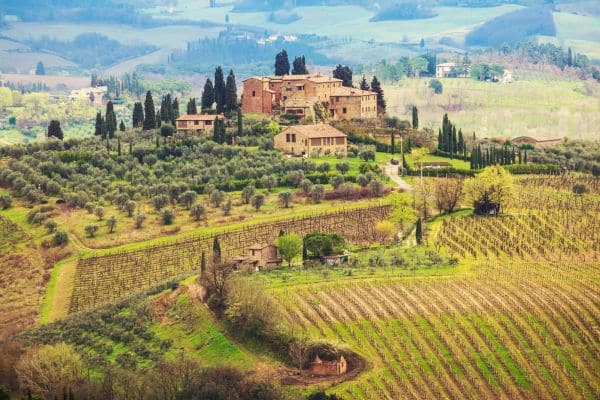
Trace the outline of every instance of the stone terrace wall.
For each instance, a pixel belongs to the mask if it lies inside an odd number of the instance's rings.
[[[201,256],[204,251],[207,262],[212,259],[212,244],[215,236],[219,239],[223,259],[247,253],[249,247],[257,243],[273,243],[281,232],[303,235],[316,231],[342,234],[346,240],[356,243],[366,242],[374,240],[374,228],[377,222],[387,218],[392,210],[392,205],[378,205],[364,208],[338,211],[324,214],[296,217],[284,220],[246,226],[238,229],[191,237],[178,241],[135,250],[111,253],[79,259],[76,269],[74,287],[70,305],[70,313],[96,307],[123,297],[146,289],[200,268]]]

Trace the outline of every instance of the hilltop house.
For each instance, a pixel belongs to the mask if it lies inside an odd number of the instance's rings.
[[[321,123],[322,124],[302,125],[293,125],[283,130],[274,137],[274,147],[286,154],[294,156],[333,155],[347,156],[347,135],[330,125]]]
[[[246,113],[259,113],[270,114],[274,112],[297,115],[302,118],[314,115],[315,105],[322,105],[323,109],[327,111],[333,119],[371,118],[377,117],[377,106],[376,93],[342,86],[342,80],[335,78],[318,74],[307,74],[305,75],[289,75],[270,77],[254,77],[247,79],[243,82],[244,88],[243,92],[242,111]]]
[[[314,359],[309,365],[309,372],[314,375],[319,376],[323,376],[342,375],[347,372],[347,361],[342,354],[338,360],[325,360],[321,359],[317,354]]]
[[[464,78],[468,77],[470,73],[470,66],[460,65],[460,66],[453,62],[446,62],[444,63],[440,63],[436,65],[436,77],[439,78],[453,77]]]
[[[107,86],[100,86],[96,87],[89,87],[78,89],[71,90],[69,95],[69,99],[73,101],[79,99],[83,98],[89,100],[90,104],[98,106],[102,105],[104,96],[107,92]]]
[[[223,119],[225,118],[223,114],[188,114],[182,115],[176,119],[176,126],[177,132],[194,133],[209,133],[213,131],[214,126],[214,122],[216,118]]]

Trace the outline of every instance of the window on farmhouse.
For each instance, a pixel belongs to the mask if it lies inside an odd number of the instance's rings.
[[[209,121],[205,121],[205,125],[212,125],[213,121],[207,120]]]
[[[343,114],[346,114],[347,112],[347,108],[344,107],[342,110]]]
[[[252,97],[256,97],[256,91],[253,90],[252,93]]]

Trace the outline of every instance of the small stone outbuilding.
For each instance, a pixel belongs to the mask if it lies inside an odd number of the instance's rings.
[[[316,376],[336,376],[345,374],[347,370],[347,361],[342,354],[339,359],[329,360],[325,360],[321,359],[317,354],[314,359],[309,365],[309,372]]]

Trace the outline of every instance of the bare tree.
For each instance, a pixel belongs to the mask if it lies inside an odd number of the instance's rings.
[[[438,179],[435,184],[434,189],[436,208],[441,212],[451,213],[456,208],[462,197],[463,181],[463,177],[456,177],[452,178]]]

